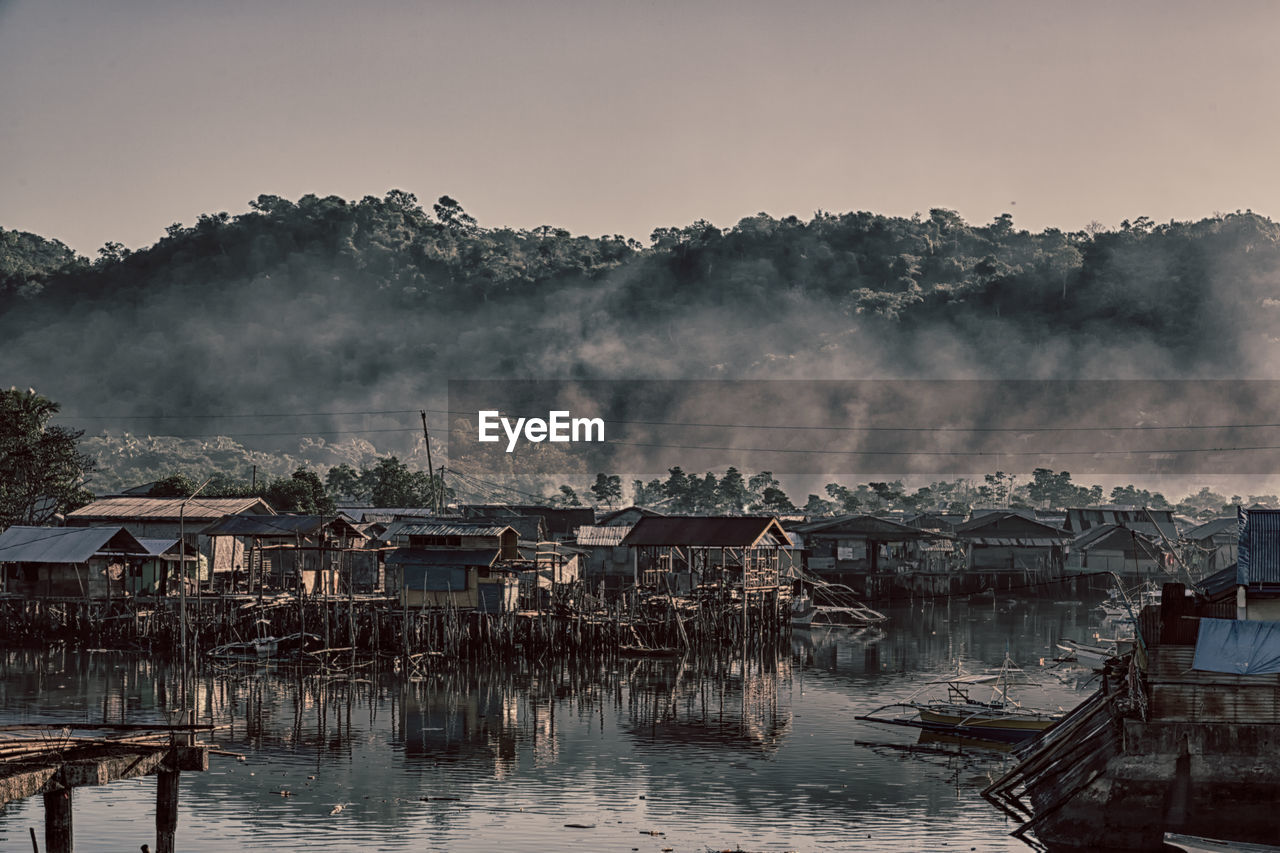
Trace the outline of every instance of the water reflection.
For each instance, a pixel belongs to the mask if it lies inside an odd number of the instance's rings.
[[[887,731],[852,720],[861,711],[906,697],[940,674],[999,665],[1005,654],[1040,674],[1045,704],[1069,707],[1083,697],[1051,662],[1057,639],[1089,636],[1097,620],[1084,606],[1000,602],[972,607],[944,602],[895,610],[882,630],[823,629],[797,633],[781,655],[747,659],[619,659],[606,664],[445,667],[413,681],[373,664],[334,675],[257,664],[204,668],[190,687],[199,722],[217,726],[213,737],[223,750],[246,757],[214,756],[208,773],[182,775],[179,848],[215,851],[251,845],[326,850],[659,849],[924,849],[946,845],[1016,850],[1005,823],[976,793],[1004,759],[939,742],[920,744],[915,730]],[[58,719],[69,722],[164,722],[181,693],[176,671],[144,657],[52,651],[0,653],[0,722]],[[154,779],[77,792],[77,849],[135,849],[153,835]],[[0,849],[17,848],[42,819],[39,802],[23,801],[0,812]]]

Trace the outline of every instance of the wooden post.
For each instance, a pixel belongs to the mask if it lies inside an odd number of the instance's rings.
[[[45,811],[45,843],[46,853],[73,853],[72,788],[67,788],[48,792],[43,795]]]
[[[174,853],[176,830],[178,822],[178,808],[180,772],[176,770],[169,771],[161,769],[157,774],[156,827],[156,845],[157,853]]]

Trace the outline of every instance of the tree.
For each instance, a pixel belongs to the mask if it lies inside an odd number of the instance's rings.
[[[825,492],[843,514],[854,514],[858,512],[860,505],[860,501],[854,492],[847,487],[836,483],[830,483],[825,486]]]
[[[620,475],[608,475],[598,472],[595,483],[589,488],[598,503],[606,503],[611,510],[622,498],[622,487]]]
[[[78,443],[84,432],[48,424],[50,420],[59,410],[59,405],[29,389],[24,393],[12,388],[0,393],[0,529],[16,524],[39,525],[49,522],[56,514],[64,513],[90,502],[92,498],[85,485],[85,477],[94,470],[94,461],[79,450]]]
[[[735,514],[741,514],[750,499],[748,488],[741,473],[734,467],[729,467],[720,481],[718,487],[718,507],[723,511]]]
[[[362,482],[361,473],[345,462],[328,469],[325,480],[327,493],[335,498],[346,497],[360,500],[367,499],[367,492]]]
[[[664,500],[665,496],[663,485],[659,479],[653,478],[647,483],[637,479],[633,481],[633,503],[640,506],[651,506]]]
[[[424,472],[412,472],[394,455],[379,460],[372,469],[363,472],[361,480],[368,483],[369,501],[376,507],[427,507],[432,505],[434,478]]]
[[[582,505],[580,500],[575,490],[570,486],[566,484],[559,487],[559,494],[551,498],[549,502],[552,506],[578,507]]]
[[[335,502],[326,492],[318,476],[313,472],[298,468],[291,477],[274,480],[263,491],[262,496],[273,509],[282,512],[297,512],[314,515],[322,515],[333,514],[336,510]]]
[[[689,478],[679,466],[669,469],[669,476],[663,488],[665,496],[670,503],[670,509],[677,513],[687,513],[693,511],[693,496]]]

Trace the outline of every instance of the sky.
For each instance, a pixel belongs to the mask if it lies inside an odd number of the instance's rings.
[[[777,217],[858,210],[903,216],[944,206],[979,224],[1008,211],[1022,228],[1109,226],[1144,215],[1158,221],[1194,219],[1239,209],[1280,216],[1280,172],[1272,161],[1280,127],[1274,88],[1280,77],[1280,5],[1272,2],[1050,2],[793,0],[787,3],[746,0],[470,0],[466,2],[333,2],[318,0],[0,0],[0,226],[58,238],[86,256],[110,240],[135,249],[152,244],[175,222],[191,225],[204,212],[243,212],[257,195],[335,194],[351,200],[400,188],[429,203],[448,193],[484,225],[524,228],[548,224],[595,236],[615,233],[646,240],[652,229],[705,219],[725,228],[760,210]]]

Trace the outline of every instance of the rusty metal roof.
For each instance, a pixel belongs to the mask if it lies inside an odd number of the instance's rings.
[[[225,516],[202,530],[200,535],[211,536],[230,535],[234,536],[291,538],[297,536],[314,536],[324,527],[336,526],[352,537],[367,538],[347,521],[340,517],[312,515],[275,515],[241,514]]]
[[[56,528],[29,526],[12,526],[0,534],[0,562],[58,563],[86,563],[91,557],[102,554],[122,554],[145,555],[149,552],[135,537],[122,527],[100,527]]]
[[[516,532],[510,525],[478,524],[469,524],[462,522],[417,522],[407,521],[396,527],[395,536],[449,536],[472,537],[496,537],[509,530]]]
[[[749,517],[647,517],[640,519],[620,544],[628,546],[671,545],[688,545],[710,547],[739,547],[752,545],[770,532],[781,544],[791,541],[773,516]]]
[[[576,529],[576,541],[578,545],[590,547],[602,547],[619,546],[624,538],[631,530],[632,526],[581,526]]]
[[[67,514],[68,520],[87,521],[91,520],[146,519],[179,521],[182,504],[186,501],[186,508],[182,515],[187,519],[212,521],[226,515],[250,512],[265,514],[275,514],[271,507],[260,498],[153,498],[120,497],[98,500]]]

